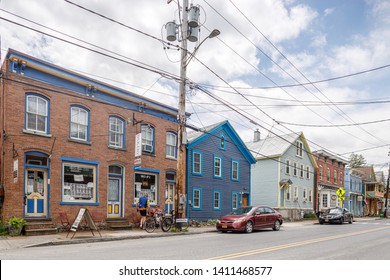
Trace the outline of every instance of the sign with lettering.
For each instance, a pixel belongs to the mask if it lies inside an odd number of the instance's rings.
[[[135,143],[135,157],[141,157],[142,153],[142,135],[143,134],[140,133],[136,134]]]
[[[82,221],[85,220],[86,224],[91,231],[94,237],[93,229],[99,232],[100,237],[102,237],[100,232],[98,228],[94,222],[90,213],[87,208],[80,208],[78,214],[75,219],[67,235],[68,238],[68,236],[70,231],[73,231],[74,233],[71,239],[73,239],[73,238],[77,231]]]

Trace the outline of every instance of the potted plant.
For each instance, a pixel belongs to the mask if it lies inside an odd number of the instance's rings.
[[[22,218],[18,218],[14,216],[13,216],[8,220],[9,230],[9,234],[13,236],[18,235],[20,235],[24,225],[26,224],[26,220]]]

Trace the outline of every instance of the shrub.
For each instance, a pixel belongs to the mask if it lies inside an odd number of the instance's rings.
[[[304,214],[304,218],[307,219],[316,219],[317,217],[315,213],[311,212],[307,212]]]

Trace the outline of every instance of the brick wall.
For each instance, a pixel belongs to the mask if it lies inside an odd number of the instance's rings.
[[[108,165],[113,164],[121,164],[125,170],[124,185],[124,199],[125,203],[124,216],[128,217],[134,209],[132,205],[134,194],[134,165],[135,135],[140,132],[140,124],[135,125],[131,122],[126,125],[126,150],[119,150],[108,148],[108,128],[109,116],[116,115],[126,120],[133,118],[133,112],[136,118],[155,127],[155,155],[142,155],[142,167],[159,170],[159,203],[163,205],[165,193],[165,170],[176,170],[176,161],[165,157],[166,131],[177,131],[177,125],[170,121],[140,112],[105,103],[90,97],[48,85],[14,73],[5,72],[4,87],[4,96],[1,100],[4,106],[4,120],[0,120],[4,125],[4,154],[1,158],[4,189],[4,200],[2,212],[3,221],[14,215],[20,217],[24,215],[24,152],[36,151],[50,154],[50,216],[54,222],[59,223],[58,211],[67,211],[70,217],[75,216],[81,206],[77,205],[61,205],[61,156],[96,161],[100,162],[98,170],[99,181],[98,190],[99,206],[85,206],[92,211],[107,212],[107,197]],[[38,136],[23,131],[25,114],[25,92],[34,92],[46,97],[50,100],[50,131],[51,137]],[[69,140],[70,110],[70,105],[80,105],[90,110],[90,144],[83,144]],[[15,158],[18,160],[18,177],[15,183],[13,175]],[[23,83],[14,82],[9,79],[18,81]]]

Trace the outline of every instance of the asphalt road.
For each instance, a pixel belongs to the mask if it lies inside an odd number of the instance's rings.
[[[142,259],[149,260],[260,260],[390,260],[390,220],[371,220],[356,222],[352,224],[332,225],[307,224],[299,227],[287,226],[282,226],[281,230],[276,232],[268,229],[247,234],[241,233],[220,233],[216,232],[193,235],[177,236],[172,236],[164,238],[151,238],[57,246],[16,249],[2,252],[2,260],[138,260]]]

